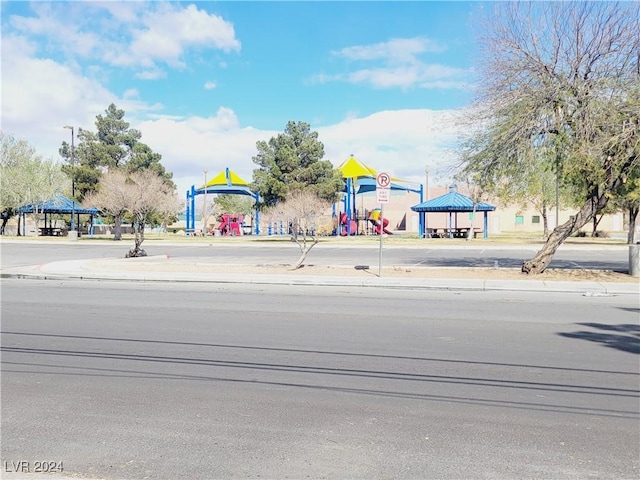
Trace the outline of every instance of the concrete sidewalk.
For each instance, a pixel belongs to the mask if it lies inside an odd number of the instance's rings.
[[[342,287],[364,287],[464,291],[513,291],[577,293],[590,296],[605,295],[631,295],[640,296],[640,283],[631,277],[629,282],[552,281],[529,278],[523,280],[419,277],[403,278],[371,275],[366,277],[350,275],[307,275],[299,273],[266,274],[252,271],[250,266],[243,265],[243,273],[232,273],[241,266],[213,264],[210,258],[173,259],[169,262],[166,256],[131,259],[107,258],[53,262],[40,265],[2,269],[1,274],[2,278],[60,279],[104,280],[109,281],[229,283],[240,284],[303,285]],[[341,272],[336,267],[336,274]]]

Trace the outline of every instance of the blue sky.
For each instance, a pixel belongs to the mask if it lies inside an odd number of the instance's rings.
[[[283,130],[288,120],[309,122],[325,145],[326,157],[337,165],[352,154],[375,168],[392,171],[396,176],[421,181],[426,165],[433,171],[453,159],[451,148],[460,134],[459,119],[472,98],[474,58],[477,54],[472,32],[476,17],[486,5],[476,2],[74,2],[3,2],[2,7],[2,131],[30,141],[44,157],[57,158],[57,148],[70,135],[64,124],[93,130],[95,118],[112,102],[126,111],[126,119],[143,133],[142,140],[163,155],[163,164],[173,173],[180,190],[202,183],[203,168],[213,173],[229,167],[250,181],[254,165],[251,160],[257,140],[267,140]]]

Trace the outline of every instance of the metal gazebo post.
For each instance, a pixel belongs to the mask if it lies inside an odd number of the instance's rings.
[[[204,186],[203,209],[203,236],[207,235],[208,230],[208,226],[206,225],[207,217],[208,219],[207,212],[207,175],[208,171],[209,170],[205,169],[203,170],[204,174]]]

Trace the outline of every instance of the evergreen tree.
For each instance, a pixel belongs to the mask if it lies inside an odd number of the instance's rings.
[[[329,160],[323,160],[324,154],[324,145],[318,139],[318,132],[311,131],[309,123],[289,121],[283,133],[271,138],[268,142],[262,141],[257,142],[258,155],[252,159],[260,168],[254,170],[253,181],[253,187],[260,195],[262,207],[272,206],[286,198],[290,192],[303,190],[313,192],[321,198],[332,202],[336,201],[343,188],[343,181],[340,174],[333,166]]]

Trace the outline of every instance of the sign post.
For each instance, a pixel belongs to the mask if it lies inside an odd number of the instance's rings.
[[[384,204],[389,203],[391,178],[390,174],[385,172],[379,172],[376,177],[376,191],[377,201],[380,205],[379,232],[380,239],[379,250],[379,269],[378,276],[382,278],[382,251],[384,227],[384,219],[383,208]]]

